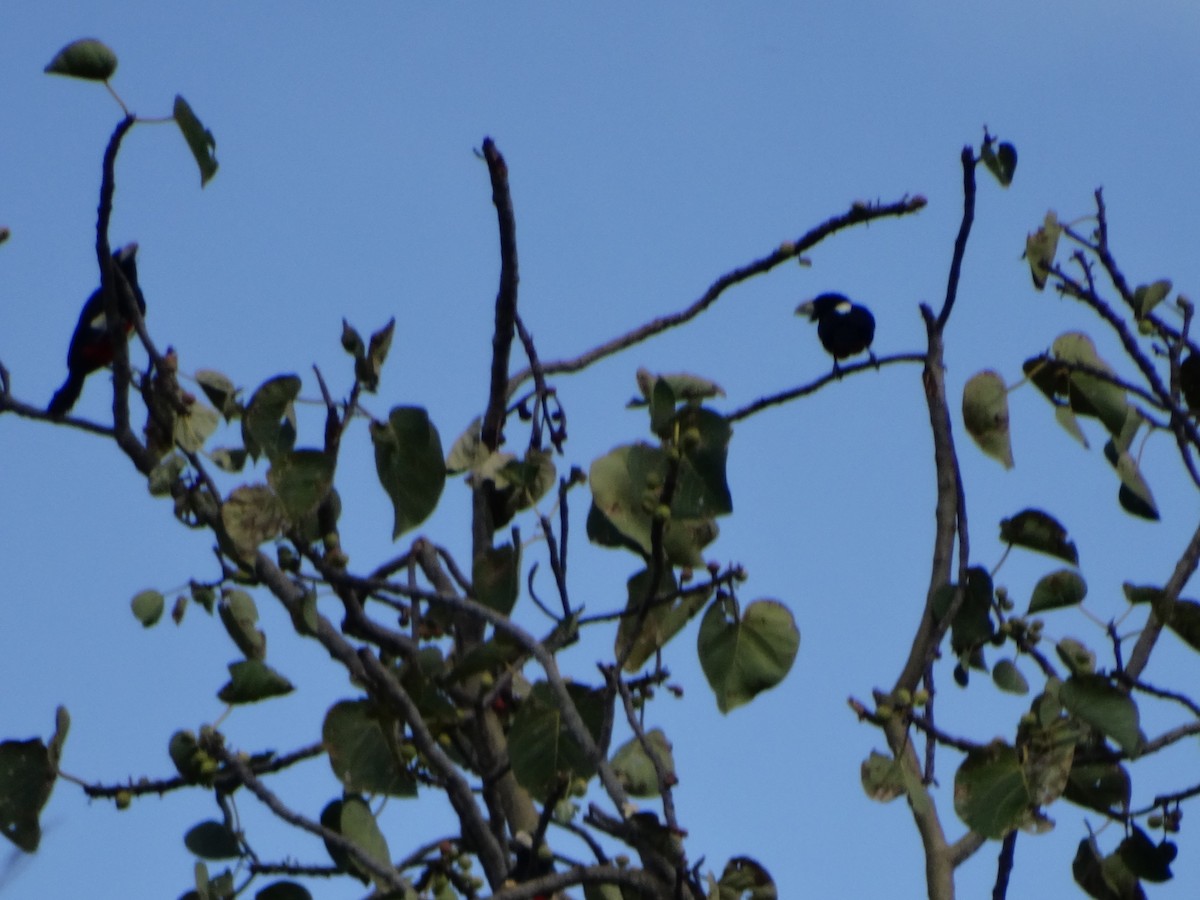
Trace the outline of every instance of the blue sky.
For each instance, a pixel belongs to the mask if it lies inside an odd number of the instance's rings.
[[[119,160],[113,245],[136,239],[152,334],[178,351],[183,371],[216,367],[250,390],[275,372],[299,372],[314,399],[313,363],[342,391],[351,375],[338,341],[342,316],[367,333],[395,315],[397,334],[380,393],[366,404],[377,417],[401,402],[427,406],[447,445],[483,406],[499,252],[485,166],[471,152],[490,134],[509,161],[521,259],[521,308],[544,359],[563,358],[693,300],[717,277],[859,201],[925,195],[922,214],[837,236],[811,253],[812,268],[787,267],[730,292],[698,322],[557,383],[572,431],[563,470],[645,435],[644,413],[625,411],[637,367],[702,374],[724,386],[726,410],[823,374],[830,363],[794,306],[824,290],[841,290],[873,307],[879,354],[921,349],[919,302],[940,302],[961,207],[960,150],[988,128],[1018,146],[1020,167],[1009,191],[981,177],[977,221],[947,342],[951,395],[978,369],[997,368],[1009,381],[1062,331],[1085,328],[1114,361],[1116,346],[1078,306],[1032,291],[1020,251],[1048,208],[1068,220],[1092,212],[1092,190],[1104,186],[1117,255],[1133,283],[1168,277],[1186,294],[1200,291],[1195,229],[1199,13],[1190,2],[924,3],[487,5],[58,3],[8,9],[0,36],[0,221],[13,235],[0,252],[0,354],[22,399],[43,403],[61,382],[70,328],[96,277],[92,243],[101,151],[121,112],[100,87],[41,74],[56,49],[78,36],[103,38],[121,57],[114,85],[135,113],[166,116],[180,92],[215,134],[221,171],[205,191],[174,126],[135,128]],[[731,855],[754,855],[772,871],[784,895],[921,896],[919,844],[906,809],[868,802],[858,784],[858,763],[882,741],[844,703],[893,682],[923,602],[932,531],[933,471],[918,368],[888,367],[738,425],[730,452],[734,510],[711,554],[749,569],[743,600],[777,596],[794,610],[803,640],[789,680],[748,707],[721,717],[695,663],[693,629],[666,656],[686,696],[658,701],[648,717],[674,740],[690,854],[718,870]],[[168,736],[221,715],[214,695],[237,651],[202,612],[143,633],[126,601],[142,587],[176,588],[213,573],[209,540],[179,528],[114,449],[88,435],[0,416],[0,736],[48,735],[59,702],[73,713],[64,768],[90,780],[169,774]],[[1048,406],[1028,388],[1011,396],[1016,469],[1006,473],[960,438],[976,562],[995,564],[997,520],[1031,504],[1059,514],[1079,545],[1091,609],[1102,622],[1122,613],[1121,582],[1163,583],[1193,527],[1194,499],[1179,484],[1171,441],[1152,440],[1144,460],[1164,521],[1147,525],[1121,514],[1097,434],[1087,452],[1055,428]],[[206,796],[143,799],[121,814],[60,783],[49,805],[43,849],[0,882],[4,896],[178,897],[192,867],[180,836],[212,809]],[[316,739],[321,709],[353,691],[321,652],[288,639],[288,621],[261,597],[272,662],[301,687],[295,696],[234,713],[223,728],[239,747],[288,747]],[[376,486],[365,428],[346,445],[338,485],[345,502],[343,542],[364,570],[392,554],[390,509]],[[1071,896],[1070,862],[1086,816],[1060,803],[1053,835],[1020,839],[1011,897]],[[983,678],[959,692],[942,670],[940,722],[978,741],[1009,734],[1027,700],[999,698]],[[593,612],[619,606],[634,559],[579,543],[572,552],[573,597]],[[391,802],[386,819],[395,855],[451,823],[436,799],[413,807]],[[454,484],[422,533],[462,551],[467,491]],[[314,814],[334,790],[321,761],[279,785],[290,801]],[[1140,796],[1196,782],[1194,754],[1182,752],[1150,771]],[[997,577],[1020,599],[1053,562],[1014,552]],[[1152,897],[1191,897],[1200,878],[1196,844],[1185,831],[1175,879]],[[1146,677],[1164,683],[1194,681],[1195,660],[1166,641]],[[1103,629],[1076,612],[1050,615],[1046,632],[1104,647]],[[990,845],[960,871],[960,896],[982,896],[992,883],[996,847]],[[276,830],[259,853],[322,862],[321,844]],[[571,651],[573,673],[591,679],[609,636]],[[90,380],[77,411],[103,421],[108,403],[101,375]],[[1178,720],[1143,711],[1150,735]],[[320,897],[357,897],[354,885],[327,885]],[[945,790],[940,800],[949,832],[958,830]],[[949,787],[956,759],[946,755],[939,777]],[[243,799],[249,827],[266,817]],[[315,412],[300,439],[319,440]]]

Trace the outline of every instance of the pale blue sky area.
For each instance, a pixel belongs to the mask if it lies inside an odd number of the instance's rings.
[[[52,1],[7,8],[0,31],[0,221],[13,235],[0,250],[0,354],[20,398],[42,404],[62,380],[70,328],[96,280],[93,234],[102,149],[121,112],[100,86],[42,75],[42,67],[70,39],[98,36],[120,55],[114,86],[139,115],[168,115],[179,92],[215,134],[221,171],[205,190],[174,126],[136,127],[119,158],[112,243],[136,240],[152,335],[178,351],[182,372],[218,368],[249,390],[276,372],[298,372],[315,399],[314,362],[340,394],[353,376],[339,342],[342,316],[366,333],[397,317],[396,340],[372,414],[409,402],[427,406],[447,446],[484,405],[499,251],[486,168],[473,152],[489,134],[509,161],[520,251],[522,312],[544,359],[564,358],[697,298],[712,280],[860,201],[929,198],[920,215],[838,235],[812,252],[810,269],[791,265],[729,292],[699,321],[556,384],[570,420],[566,469],[647,435],[644,411],[625,411],[637,367],[699,373],[725,387],[724,411],[827,373],[830,361],[794,306],[825,290],[840,290],[872,306],[879,355],[923,349],[918,302],[940,303],[961,208],[960,150],[990,128],[1020,151],[1015,183],[1004,191],[981,171],[977,219],[947,344],[950,393],[983,367],[1018,381],[1021,363],[1068,329],[1088,329],[1111,360],[1118,348],[1081,307],[1033,291],[1021,254],[1026,236],[1052,207],[1066,221],[1093,212],[1092,191],[1105,187],[1115,251],[1132,283],[1164,278],[1200,300],[1196,230],[1200,12],[1191,2],[678,4],[112,3]],[[749,569],[742,600],[776,596],[792,608],[803,636],[797,664],[782,686],[722,718],[695,662],[694,625],[664,657],[686,695],[656,701],[647,716],[674,740],[690,857],[717,871],[735,854],[759,858],[787,897],[919,897],[924,891],[919,842],[904,805],[876,806],[859,788],[859,762],[883,741],[845,705],[893,682],[924,601],[933,523],[933,469],[918,367],[894,367],[854,377],[737,426],[729,456],[734,509],[710,555]],[[167,738],[222,714],[215,695],[237,650],[202,611],[144,633],[127,608],[140,588],[174,589],[215,572],[209,539],[182,529],[113,447],[86,434],[0,416],[0,737],[48,736],[60,702],[74,717],[63,768],[90,781],[171,775]],[[1016,470],[1005,472],[960,436],[975,562],[998,561],[997,520],[1033,504],[1059,515],[1078,543],[1092,611],[1102,622],[1123,613],[1122,581],[1162,584],[1194,527],[1195,495],[1181,489],[1173,443],[1155,437],[1143,457],[1164,521],[1149,525],[1122,514],[1097,433],[1088,452],[1056,428],[1049,406],[1029,388],[1011,396]],[[143,799],[121,814],[60,782],[46,811],[43,850],[0,871],[3,897],[175,898],[188,888],[193,865],[181,835],[215,808],[203,793]],[[272,663],[299,686],[296,695],[234,712],[222,728],[239,749],[284,749],[317,740],[323,708],[354,690],[314,644],[293,638],[285,615],[260,596]],[[347,441],[338,475],[346,550],[364,572],[393,554],[390,509],[376,482],[365,427]],[[1101,819],[1060,802],[1053,834],[1018,840],[1012,898],[1071,897],[1074,845]],[[961,692],[940,667],[939,723],[978,742],[1008,736],[1029,699],[1000,697],[983,676]],[[578,543],[571,550],[572,598],[593,613],[620,607],[635,558]],[[453,824],[441,800],[390,803],[383,819],[396,857]],[[261,857],[325,862],[319,841],[262,825],[269,815],[247,797],[239,805]],[[337,788],[320,759],[277,783],[286,800],[314,817]],[[468,492],[456,482],[421,533],[462,553]],[[1152,768],[1134,803],[1199,780],[1192,745]],[[1150,889],[1153,898],[1193,897],[1200,880],[1200,849],[1185,818],[1175,883]],[[998,576],[1021,604],[1054,561],[1014,552]],[[1165,640],[1147,678],[1181,686],[1195,683],[1196,659]],[[1104,628],[1071,610],[1047,616],[1048,637],[1074,636],[1105,653]],[[989,845],[960,871],[960,897],[989,895],[998,845]],[[572,674],[588,681],[612,636],[595,636],[567,654]],[[109,402],[104,375],[90,379],[77,412],[104,421]],[[943,757],[941,814],[952,836],[962,833],[949,802],[956,756]],[[314,886],[319,898],[360,897],[355,881]],[[319,410],[303,417],[300,444],[319,444]],[[1143,727],[1154,736],[1179,719],[1145,709]],[[517,615],[537,629],[546,627],[526,598]],[[580,539],[587,502],[578,491],[572,511]],[[1106,851],[1120,840],[1112,826],[1099,836]]]

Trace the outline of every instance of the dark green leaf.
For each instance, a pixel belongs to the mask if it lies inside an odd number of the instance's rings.
[[[511,544],[506,543],[497,547],[485,548],[482,554],[476,557],[473,564],[472,581],[475,598],[481,603],[506,616],[512,611],[518,596],[520,575],[519,550],[515,550]]]
[[[649,405],[651,432],[665,440],[670,438],[675,418],[676,408],[676,398],[674,392],[664,378],[656,378],[649,399]]]
[[[1086,596],[1086,582],[1075,570],[1062,569],[1042,577],[1034,588],[1027,615],[1079,604]]]
[[[513,773],[521,785],[537,800],[545,800],[556,786],[576,778],[590,778],[594,770],[592,763],[565,726],[556,696],[548,683],[539,681],[520,703],[509,730],[509,753]],[[605,692],[569,682],[567,686],[574,705],[594,740],[598,740],[604,717]]]
[[[256,702],[273,697],[287,694],[294,690],[294,686],[283,676],[258,660],[245,660],[229,664],[231,679],[218,693],[218,699],[229,704],[240,704]]]
[[[371,435],[375,450],[376,470],[381,483],[392,500],[394,512],[393,539],[424,521],[435,509],[445,483],[446,471],[440,438],[426,411],[418,407],[396,407],[391,410],[387,424],[372,423]]]
[[[1059,696],[1067,711],[1115,741],[1129,755],[1136,756],[1142,740],[1139,728],[1139,714],[1136,704],[1131,697],[1113,685],[1106,676],[1094,674],[1074,675],[1061,685]]]
[[[158,622],[165,608],[165,599],[162,593],[156,590],[143,590],[131,599],[131,608],[134,615],[144,627],[149,628]]]
[[[1177,854],[1176,846],[1172,842],[1164,840],[1161,844],[1155,844],[1138,826],[1132,825],[1129,836],[1124,838],[1118,848],[1117,853],[1128,868],[1137,878],[1154,883],[1162,883],[1170,880],[1173,876],[1169,866]]]
[[[1104,812],[1123,811],[1128,805],[1131,794],[1131,783],[1128,775],[1122,766],[1115,761],[1077,762],[1072,767],[1064,793],[1066,799],[1078,805]]]
[[[39,738],[24,741],[8,740],[0,742],[0,832],[25,852],[32,853],[37,850],[41,835],[39,813],[49,799],[57,774],[49,749]]]
[[[780,602],[773,600],[759,600],[750,604],[739,620],[736,601],[728,597],[714,601],[702,619],[698,639],[698,651],[703,671],[716,696],[719,710],[724,713],[748,702],[761,692],[778,685],[790,670],[799,648],[800,635],[791,612]]]
[[[298,883],[290,881],[279,881],[267,886],[255,894],[255,900],[312,900],[312,896],[308,890]]]
[[[955,775],[954,798],[955,809],[960,818],[971,828],[990,839],[1000,839],[1026,821],[1033,801],[1029,793],[1018,753],[1012,746],[997,742],[986,747],[970,751]]]
[[[1029,508],[1019,512],[1011,518],[1000,520],[1000,540],[1004,543],[1023,547],[1062,559],[1075,565],[1079,562],[1078,553],[1074,544],[1067,539],[1067,531],[1057,520],[1043,511]]]
[[[210,820],[198,824],[188,831],[184,839],[185,846],[195,855],[204,859],[215,860],[235,858],[241,856],[241,849],[237,835],[220,822]]]
[[[301,381],[296,375],[283,375],[268,380],[255,391],[243,414],[242,423],[242,432],[245,448],[254,460],[264,453],[270,460],[291,451],[295,443],[296,429],[294,402],[300,393]]]
[[[747,857],[733,857],[726,865],[717,886],[717,896],[710,900],[776,900],[778,893],[775,883],[766,869],[754,859]]]
[[[182,96],[176,94],[173,111],[173,116],[200,170],[202,188],[215,175],[218,168],[215,152],[216,141],[211,131],[204,127]]]
[[[1028,682],[1012,660],[1006,659],[1001,659],[993,666],[992,677],[995,684],[1002,690],[1008,693],[1023,695],[1028,693],[1029,687]]]
[[[118,63],[115,53],[98,39],[79,39],[62,48],[45,68],[43,72],[103,82],[108,80],[115,73]]]
[[[285,514],[291,523],[296,524],[315,511],[331,490],[334,477],[334,461],[322,451],[313,449],[303,449],[275,455],[267,475],[267,481],[280,501]]]
[[[398,724],[386,717],[370,701],[341,701],[328,710],[322,729],[322,739],[333,773],[346,790],[368,794],[382,794],[401,797],[412,797],[417,795],[416,780],[397,749]]]
[[[1080,642],[1072,638],[1063,638],[1056,645],[1056,653],[1073,675],[1085,675],[1092,674],[1095,670],[1095,656],[1093,652]]]
[[[642,570],[628,580],[626,611],[619,622],[614,651],[618,659],[625,658],[624,670],[631,673],[637,672],[659,650],[663,647],[703,608],[712,592],[710,587],[694,589],[677,596],[677,584],[672,572],[663,572],[656,596],[652,602],[648,596],[650,588],[648,570]],[[644,605],[646,614],[639,615]]]
[[[367,856],[381,866],[391,868],[390,853],[386,839],[368,805],[360,796],[349,796],[342,801],[338,831],[344,836],[366,852]]]

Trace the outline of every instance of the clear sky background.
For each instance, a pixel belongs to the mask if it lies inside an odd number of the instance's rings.
[[[730,292],[697,323],[556,383],[570,419],[567,469],[646,435],[645,412],[625,410],[637,367],[698,373],[723,385],[725,410],[827,373],[830,361],[793,307],[823,290],[842,290],[875,310],[878,354],[923,349],[918,302],[940,303],[961,208],[960,150],[988,126],[1021,153],[1014,186],[1003,191],[981,171],[977,220],[947,341],[951,397],[976,370],[993,367],[1015,382],[1022,362],[1067,329],[1086,328],[1113,361],[1118,349],[1081,307],[1032,290],[1021,250],[1048,208],[1067,220],[1093,212],[1092,190],[1104,185],[1116,255],[1134,284],[1164,277],[1200,300],[1196,234],[1200,11],[1192,2],[680,4],[359,4],[46,2],[6,8],[0,33],[0,220],[14,235],[0,250],[0,353],[20,398],[43,404],[62,380],[68,339],[81,303],[97,282],[92,244],[102,150],[121,113],[100,86],[45,76],[41,68],[70,39],[98,36],[121,57],[114,85],[135,113],[166,116],[180,92],[217,137],[221,171],[205,191],[175,127],[136,127],[120,157],[112,244],[136,240],[151,333],[178,351],[183,371],[219,368],[249,391],[277,372],[298,372],[315,399],[314,363],[340,394],[353,377],[338,341],[343,316],[365,333],[397,317],[396,340],[372,414],[409,402],[427,406],[447,446],[484,405],[499,251],[485,165],[471,152],[490,134],[510,163],[521,263],[521,308],[544,360],[570,356],[648,319],[687,306],[717,277],[861,201],[927,196],[922,214],[842,234],[814,250],[811,268],[789,266]],[[658,700],[647,716],[674,740],[689,854],[718,872],[731,855],[753,855],[771,870],[784,896],[923,896],[921,847],[904,804],[874,805],[859,788],[859,762],[883,740],[845,705],[893,682],[923,604],[933,526],[933,461],[918,366],[865,373],[737,427],[729,456],[735,508],[710,556],[750,570],[741,599],[779,597],[793,609],[803,636],[798,662],[784,685],[722,718],[695,662],[694,625],[665,656],[686,696]],[[220,716],[216,693],[237,650],[202,611],[145,633],[128,612],[128,599],[145,586],[170,590],[215,573],[209,539],[182,529],[113,447],[84,433],[0,416],[0,737],[48,737],[59,702],[73,715],[63,768],[89,781],[172,775],[167,738]],[[1154,438],[1143,459],[1164,520],[1145,524],[1121,513],[1096,430],[1088,452],[1055,427],[1049,406],[1028,387],[1011,396],[1016,469],[1005,473],[960,435],[975,561],[990,568],[1000,558],[997,521],[1031,504],[1060,516],[1076,539],[1099,623],[1122,614],[1121,582],[1162,584],[1195,525],[1196,496],[1182,485],[1172,441]],[[143,799],[121,814],[60,782],[45,813],[46,834],[37,857],[0,863],[3,897],[176,897],[189,887],[192,864],[181,835],[216,809],[202,793]],[[316,740],[324,707],[355,692],[314,643],[296,640],[269,597],[259,596],[272,662],[300,688],[293,696],[235,712],[222,727],[239,749],[289,748]],[[343,544],[362,571],[397,552],[364,426],[342,451]],[[1101,819],[1060,802],[1053,834],[1019,839],[1011,898],[1071,897],[1073,847]],[[938,669],[941,724],[974,740],[1009,737],[1029,698],[1003,698],[978,674],[965,692],[953,686],[948,664]],[[572,597],[593,613],[620,607],[634,557],[577,543],[571,557]],[[390,803],[384,819],[395,857],[454,825],[440,799]],[[239,805],[262,857],[324,863],[321,843],[288,830],[256,828],[268,817],[246,797]],[[336,789],[320,759],[277,782],[285,800],[314,817]],[[1194,742],[1152,766],[1134,801],[1200,781]],[[468,492],[456,482],[421,533],[463,552]],[[1152,888],[1151,897],[1193,897],[1200,880],[1200,848],[1185,817],[1175,883]],[[1195,686],[1198,660],[1165,636],[1147,679]],[[1053,560],[1015,552],[997,575],[1021,606]],[[1104,655],[1103,627],[1072,610],[1047,616],[1048,637],[1076,636]],[[989,893],[998,845],[991,843],[959,872],[960,897]],[[610,648],[608,634],[571,650],[568,667],[583,680]],[[78,413],[108,417],[105,377],[89,380]],[[1153,737],[1180,720],[1143,704],[1143,728]],[[320,898],[360,897],[356,882],[314,886]],[[319,444],[318,411],[303,418],[300,444]],[[962,831],[942,790],[941,815],[952,837]],[[586,497],[575,493],[575,534],[582,539]],[[957,757],[944,756],[938,778],[950,787]],[[1121,836],[1110,826],[1099,839],[1111,851]],[[526,598],[519,617],[543,629]]]

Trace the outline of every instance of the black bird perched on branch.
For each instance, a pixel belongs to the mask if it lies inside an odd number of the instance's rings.
[[[806,315],[818,324],[818,335],[822,345],[834,360],[833,372],[840,378],[839,360],[867,351],[873,363],[878,367],[878,362],[870,348],[874,336],[875,322],[873,315],[866,307],[854,303],[845,296],[837,293],[824,293],[812,300],[802,304],[796,310],[797,315]]]
[[[89,297],[82,310],[70,343],[67,360],[69,376],[50,401],[47,409],[48,415],[64,416],[74,405],[80,396],[86,377],[91,373],[112,363],[115,350],[107,322],[103,290],[99,287]],[[120,280],[124,280],[137,303],[140,313],[145,315],[146,303],[137,279],[136,263],[137,243],[131,243],[112,253],[115,266],[113,271],[118,309],[125,308],[120,317],[124,335],[128,335],[133,327],[133,319],[125,302]]]

